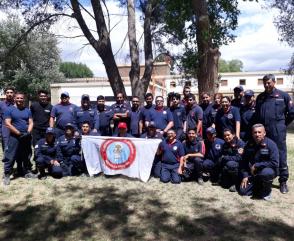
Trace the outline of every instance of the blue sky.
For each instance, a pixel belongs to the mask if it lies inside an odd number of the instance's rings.
[[[239,20],[239,26],[235,33],[237,36],[236,41],[226,46],[222,46],[220,50],[222,54],[221,58],[226,60],[239,59],[244,63],[244,71],[263,71],[280,70],[286,68],[294,49],[289,47],[286,43],[278,42],[279,36],[273,22],[274,16],[278,15],[276,11],[266,8],[262,4],[254,2],[246,2],[240,1],[240,5],[241,14]],[[105,70],[101,60],[91,46],[85,46],[87,42],[86,38],[65,39],[60,37],[59,44],[63,61],[81,62],[87,64],[92,70],[96,76],[106,76]],[[128,53],[128,44],[127,40],[123,43],[127,30],[127,18],[124,16],[111,15],[111,26],[117,25],[111,32],[112,45],[114,52],[121,49],[116,56],[116,60],[117,64],[124,64],[128,63],[127,55]],[[63,34],[67,36],[73,36],[81,34],[79,29],[75,28],[67,29],[71,26],[77,26],[74,20],[62,20],[53,30],[58,34]],[[109,13],[116,14],[126,15],[126,9],[119,9],[116,3],[108,2]],[[138,15],[137,33],[138,39],[142,33],[142,29]],[[173,51],[178,51],[178,47],[173,47]],[[85,17],[87,21],[91,21],[89,17]],[[90,24],[95,28],[93,20]]]

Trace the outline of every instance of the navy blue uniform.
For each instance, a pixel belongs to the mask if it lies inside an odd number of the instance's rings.
[[[164,130],[170,121],[173,121],[173,116],[169,109],[167,108],[157,109],[155,108],[150,110],[149,115],[147,119],[148,122],[152,121],[155,123],[156,129],[163,130]]]
[[[241,109],[244,103],[243,98],[243,97],[240,99],[234,99],[231,101],[231,105],[239,109]]]
[[[155,108],[155,105],[148,106],[146,105],[142,108],[141,109],[140,115],[139,117],[139,121],[141,121],[143,125],[143,132],[147,131],[145,126],[145,122],[149,119],[150,111]]]
[[[125,114],[126,112],[127,116],[126,118],[120,118],[119,120],[115,120],[114,118],[114,133],[117,133],[118,129],[117,127],[119,122],[123,122],[127,123],[128,129],[129,131],[130,129],[130,115],[131,109],[130,105],[126,103],[120,104],[119,104],[116,103],[111,106],[111,110],[113,113],[113,115],[118,113]]]
[[[186,112],[187,126],[187,130],[191,128],[196,129],[199,121],[202,121],[203,117],[203,112],[201,108],[197,105],[196,104],[190,108],[187,105],[186,108]],[[197,133],[202,135],[202,131],[201,133]]]
[[[242,159],[242,155],[244,150],[245,144],[241,139],[234,138],[234,140],[230,143],[224,143],[222,152],[222,156],[220,160],[220,166],[222,174],[222,178],[221,183],[224,188],[227,188],[233,185],[237,185],[238,183],[238,174],[239,164]]]
[[[178,170],[180,163],[180,158],[185,154],[183,144],[177,140],[175,140],[175,142],[171,144],[164,140],[160,143],[159,147],[162,152],[162,160],[160,180],[165,183],[166,183],[170,181],[173,183],[180,183],[181,181],[180,175],[178,174]]]
[[[205,147],[204,143],[202,139],[197,137],[193,142],[192,140],[192,142],[188,140],[183,142],[183,143],[185,154],[192,154],[199,153],[203,155],[203,157],[189,157],[186,163],[186,175],[184,175],[184,178],[187,179],[195,177],[198,178],[202,176],[203,166],[203,158],[205,154]]]
[[[153,165],[152,164],[151,174],[153,177],[160,178],[161,168],[161,153],[160,155],[156,154],[154,158]],[[140,138],[149,139],[162,139],[162,135],[159,133],[155,133],[155,136],[151,137],[153,136],[148,135],[148,132],[144,132],[140,137]]]
[[[62,136],[58,138],[57,147],[57,158],[60,162],[63,170],[63,176],[72,176],[81,174],[85,172],[85,164],[81,158],[81,152],[80,139],[74,137],[70,139],[67,139],[64,134],[63,136]]]
[[[45,139],[45,138],[41,139],[40,139],[35,147],[35,151],[36,161],[38,167],[41,173],[45,168],[48,168],[49,173],[54,177],[62,177],[63,169],[59,166],[55,166],[51,164],[51,160],[57,160],[57,142],[54,141],[52,144],[48,144]]]
[[[222,155],[222,151],[224,143],[225,143],[224,140],[218,138],[214,138],[216,139],[212,142],[208,141],[210,140],[205,140],[205,155],[203,163],[203,171],[211,173],[210,174],[212,183],[213,182],[218,181],[218,177],[219,173],[218,166],[219,159],[220,159]]]
[[[201,107],[203,112],[202,129],[202,135],[205,140],[206,138],[206,129],[211,126],[214,122],[213,123],[210,119],[210,113],[214,112],[213,111],[213,104],[210,104],[206,105],[208,104],[204,105],[206,104],[201,104],[200,107]],[[216,112],[215,113],[216,115]]]
[[[75,113],[76,123],[79,130],[80,130],[84,121],[88,121],[90,124],[90,128],[93,129],[95,128],[95,122],[98,121],[97,116],[97,111],[91,108],[91,107],[88,109],[86,110],[82,108],[84,107],[78,107],[75,109]]]
[[[245,141],[247,141],[250,139],[251,139],[252,134],[251,133],[251,129],[254,123],[255,113],[255,103],[250,104],[252,105],[243,105],[240,110],[241,123],[240,132],[240,138]]]
[[[109,106],[104,106],[104,109],[100,111],[100,110],[97,109],[97,120],[99,120],[95,122],[95,129],[99,130],[101,134],[101,136],[110,136],[112,135],[110,127],[110,120],[111,120],[113,116],[113,112]]]
[[[185,108],[182,106],[181,105],[174,107],[175,106],[170,107],[170,110],[173,116],[173,120],[174,124],[173,129],[177,130],[176,131],[177,139],[181,140],[183,137],[183,131],[184,123],[186,120],[186,115]]]
[[[240,115],[238,108],[231,106],[228,112],[226,113],[224,113],[223,109],[218,110],[218,111],[215,118],[215,128],[217,132],[217,136],[221,138],[223,137],[223,133],[224,129],[229,129],[234,131],[235,133],[236,131],[236,121],[241,122]]]
[[[6,126],[4,122],[4,115],[6,110],[11,106],[13,106],[14,103],[5,100],[0,102],[0,123],[1,127],[2,145],[2,150],[4,154],[5,148],[7,146],[10,133],[9,129]]]
[[[220,105],[213,104],[211,107],[211,109],[209,109],[209,111],[207,119],[207,126],[212,126],[212,124],[215,124],[215,118],[218,111],[221,108]]]
[[[77,108],[77,106],[69,103],[70,104],[63,105],[65,104],[58,104],[54,106],[53,107],[51,113],[51,117],[56,118],[56,127],[55,129],[56,137],[59,137],[64,134],[65,127],[67,123],[71,123],[76,127],[75,109]]]
[[[35,146],[39,140],[45,137],[45,133],[48,126],[49,128],[49,124],[50,116],[52,110],[52,106],[50,103],[44,104],[44,105],[39,102],[34,102],[30,107],[34,124],[32,133],[33,141],[33,146]]]
[[[279,168],[280,166],[279,174],[280,178],[279,179],[280,182],[287,182],[289,175],[287,161],[286,131],[286,126],[292,122],[294,118],[294,109],[293,104],[289,95],[282,91],[275,88],[271,94],[264,92],[259,95],[256,100],[256,122],[263,124],[265,127],[267,137],[271,139],[277,144],[279,151]]]
[[[31,111],[27,108],[20,109],[14,106],[10,106],[6,111],[4,115],[4,119],[11,119],[11,124],[21,133],[21,137],[11,133],[5,150],[4,167],[4,174],[10,174],[12,170],[15,160],[17,161],[18,165],[18,171],[20,175],[28,173],[31,168],[30,158],[32,153],[31,146],[31,134],[27,133],[29,121],[32,117]]]
[[[139,137],[140,136],[139,129],[139,120],[141,113],[141,109],[135,110],[134,111],[133,107],[130,113],[130,134],[135,137]]]
[[[240,173],[242,179],[248,177],[248,186],[245,188],[240,188],[240,195],[252,195],[262,198],[268,196],[271,192],[271,187],[273,180],[276,176],[278,172],[279,164],[279,152],[276,144],[269,138],[265,137],[265,138],[259,145],[252,141],[248,142],[244,150],[243,158],[240,164]],[[254,165],[257,171],[252,175],[250,171],[250,167]]]

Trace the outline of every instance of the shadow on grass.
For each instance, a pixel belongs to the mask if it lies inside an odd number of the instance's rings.
[[[242,240],[286,240],[294,236],[293,228],[279,221],[272,221],[265,219],[259,220],[246,209],[240,208],[239,217],[230,216],[213,206],[217,199],[207,199],[195,197],[192,208],[193,213],[181,215],[172,213],[168,201],[162,201],[154,192],[136,189],[127,190],[123,192],[115,187],[95,188],[88,188],[82,192],[87,200],[86,204],[81,197],[81,186],[69,185],[66,189],[71,195],[65,197],[70,201],[76,200],[75,205],[71,205],[66,208],[53,201],[32,206],[32,197],[28,196],[21,202],[15,205],[5,204],[1,207],[0,240],[117,240]],[[63,190],[54,190],[55,199],[65,198]]]

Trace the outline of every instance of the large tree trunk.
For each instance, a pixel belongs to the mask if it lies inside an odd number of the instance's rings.
[[[139,54],[138,45],[136,39],[136,25],[134,0],[128,0],[128,33],[130,50],[131,62],[131,69],[129,75],[131,83],[132,90],[132,94],[139,97],[142,104],[144,101],[144,96],[147,91],[152,75],[153,65],[152,41],[151,30],[152,3],[152,0],[149,0],[146,5],[144,21],[144,43],[145,65],[145,69],[142,77],[140,80],[140,73]]]
[[[126,94],[124,86],[115,61],[111,45],[110,37],[107,28],[105,21],[104,16],[101,5],[100,0],[91,0],[93,10],[96,24],[97,31],[99,39],[97,41],[89,29],[81,13],[80,4],[78,0],[71,0],[71,3],[74,14],[73,15],[76,19],[83,33],[89,42],[103,61],[109,80],[112,89],[114,94],[115,95],[120,92],[126,96]]]
[[[220,55],[219,48],[213,48],[210,33],[210,25],[208,12],[207,1],[205,0],[192,0],[193,9],[197,17],[196,19],[197,39],[197,43],[199,59],[199,67],[197,75],[198,83],[198,88],[199,94],[206,92],[211,93],[209,94],[214,94],[217,87],[218,77],[218,62]]]

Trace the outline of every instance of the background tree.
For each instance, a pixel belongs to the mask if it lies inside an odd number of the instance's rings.
[[[277,27],[280,34],[280,40],[283,41],[287,42],[291,47],[294,47],[294,1],[292,0],[273,0],[269,1],[271,7],[275,8],[279,10],[279,15],[276,17],[275,22],[276,27]],[[294,74],[294,52],[293,54],[289,64],[288,73],[290,74]]]
[[[4,59],[0,62],[1,70],[0,82],[1,86],[12,85],[16,87],[16,89],[24,92],[30,97],[35,95],[37,90],[41,88],[49,90],[50,83],[58,82],[64,79],[63,74],[59,72],[59,66],[60,60],[59,55],[59,51],[57,47],[57,41],[55,37],[47,32],[40,29],[35,29],[28,34],[19,44],[18,48],[16,49]],[[6,21],[2,21],[0,25],[0,47],[1,53],[5,53],[14,46],[15,42],[20,38],[26,26],[20,24],[20,20],[16,17],[10,16]]]
[[[225,59],[220,59],[218,65],[218,69],[220,73],[231,72],[241,72],[243,68],[243,64],[241,60],[235,59],[229,61],[223,60]]]
[[[176,56],[180,66],[184,73],[189,74],[198,79],[198,88],[199,92],[205,92],[213,93],[217,87],[218,77],[218,62],[220,54],[219,49],[220,46],[234,40],[234,36],[232,32],[237,26],[239,13],[237,0],[217,0],[213,1],[199,0],[182,1],[180,0],[161,0],[162,9],[162,18],[159,18],[162,29],[157,33],[166,39],[169,35],[167,42],[172,44],[183,45],[183,54]]]
[[[81,63],[68,62],[64,62],[60,63],[59,71],[62,72],[66,78],[85,78],[89,77],[90,78],[94,76],[92,71],[91,70],[87,65]]]

